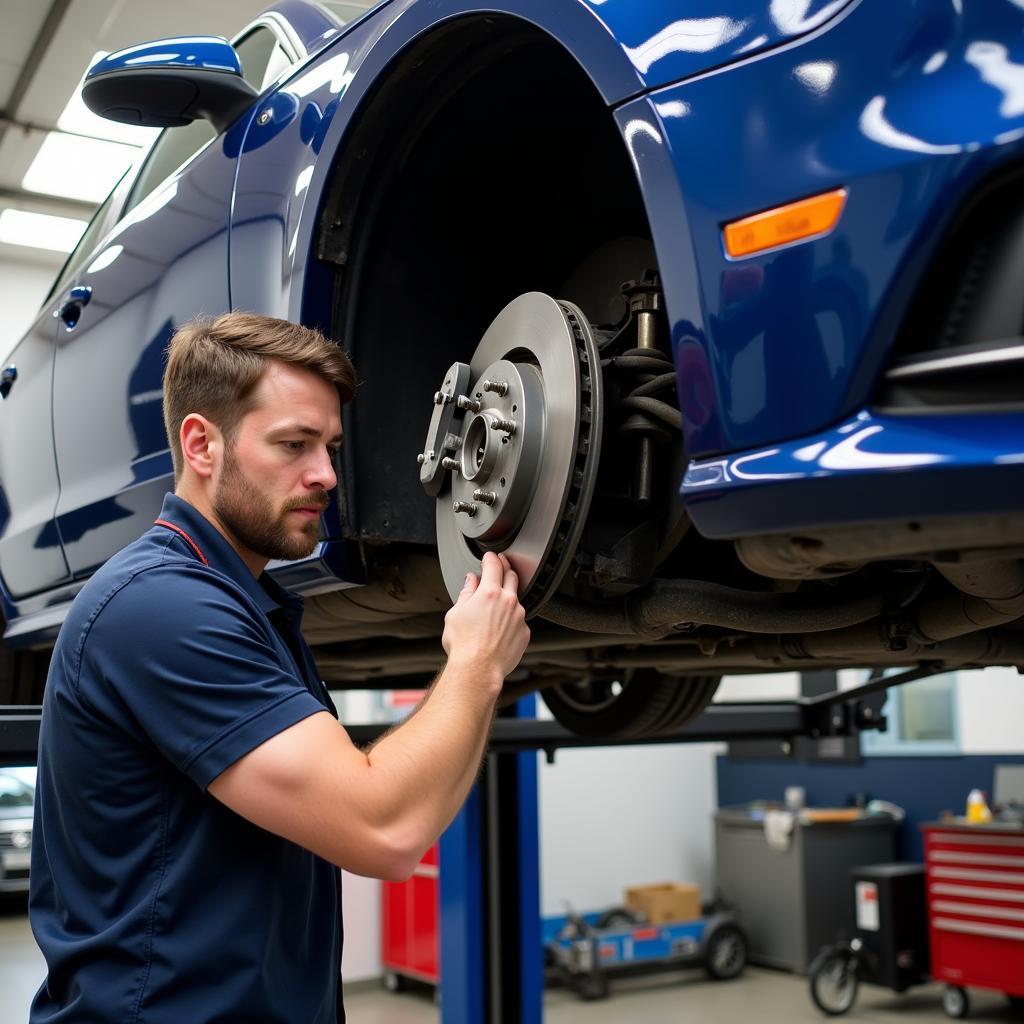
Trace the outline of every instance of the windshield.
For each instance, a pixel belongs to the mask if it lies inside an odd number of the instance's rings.
[[[0,774],[0,810],[16,808],[17,809],[31,809],[33,804],[33,790],[20,780],[12,776]]]

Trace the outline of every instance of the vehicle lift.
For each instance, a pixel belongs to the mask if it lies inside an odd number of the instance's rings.
[[[543,1018],[544,960],[541,935],[536,751],[543,751],[551,764],[559,748],[722,741],[779,741],[782,754],[790,754],[798,738],[807,738],[821,761],[843,757],[843,743],[863,731],[886,728],[882,710],[888,688],[956,668],[940,662],[929,662],[891,677],[876,671],[863,686],[784,701],[716,703],[675,734],[642,740],[594,740],[574,735],[555,722],[535,719],[536,695],[527,696],[505,710],[495,721],[481,779],[440,842],[440,1019],[443,1024],[541,1024]],[[42,708],[0,706],[0,766],[35,763]],[[356,743],[369,743],[391,724],[345,726]]]

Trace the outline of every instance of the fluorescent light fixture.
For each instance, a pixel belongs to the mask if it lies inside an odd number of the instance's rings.
[[[85,74],[76,87],[63,111],[57,121],[57,127],[65,131],[140,147],[148,145],[161,129],[128,125],[106,119],[95,114],[86,107],[81,97],[81,90]],[[87,69],[107,55],[108,51],[98,51],[87,64]]]
[[[131,164],[139,152],[136,147],[110,142],[95,140],[55,132],[48,134],[22,181],[22,185],[26,190],[99,203],[104,199]]]
[[[0,212],[0,241],[12,244],[68,253],[73,249],[80,239],[87,225],[84,220],[48,215],[8,208]]]

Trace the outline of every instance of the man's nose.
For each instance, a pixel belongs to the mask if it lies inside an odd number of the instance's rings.
[[[335,487],[337,480],[333,459],[328,449],[321,449],[314,464],[310,466],[307,472],[305,482],[307,486],[317,486],[328,491]]]

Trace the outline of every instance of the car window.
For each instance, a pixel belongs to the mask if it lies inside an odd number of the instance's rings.
[[[188,125],[165,129],[157,139],[139,175],[125,209],[126,214],[150,194],[177,169],[216,137],[216,131],[210,122],[204,119],[198,119]]]
[[[165,129],[158,138],[145,162],[126,205],[125,213],[135,207],[185,163],[216,137],[216,131],[207,119],[198,119],[189,125]],[[272,30],[264,26],[257,26],[233,44],[241,62],[243,78],[260,93],[267,83],[274,81],[291,62]]]
[[[110,194],[93,215],[74,250],[70,253],[46,297],[44,305],[52,299],[77,271],[83,261],[92,251],[101,236],[114,196],[118,192],[119,181]]]
[[[233,45],[240,59],[244,78],[257,92],[261,92],[281,74],[292,62],[272,30],[264,26],[257,26]]]
[[[0,809],[19,808],[31,808],[33,804],[33,791],[29,786],[12,776],[0,775]]]

